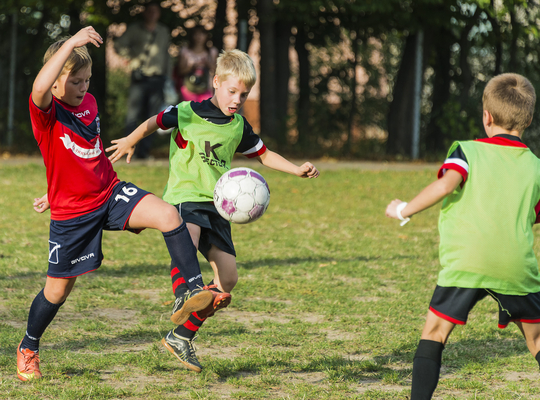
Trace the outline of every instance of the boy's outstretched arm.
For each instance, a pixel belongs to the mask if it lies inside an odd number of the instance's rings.
[[[47,110],[50,106],[52,102],[52,96],[51,89],[62,71],[63,67],[74,48],[81,47],[89,43],[93,43],[97,48],[104,42],[100,35],[91,26],[82,29],[76,34],[67,40],[42,68],[34,81],[32,91],[32,100],[36,106],[43,110]]]
[[[297,166],[278,154],[267,149],[262,155],[257,158],[262,164],[270,168],[284,172],[304,178],[316,178],[319,176],[319,172],[315,166],[309,162],[304,163],[300,166]]]
[[[441,178],[424,188],[414,199],[409,202],[401,212],[402,218],[407,218],[434,205],[453,192],[463,180],[462,174],[454,170],[448,170]],[[397,206],[403,202],[399,199],[395,199],[387,206],[386,215],[391,218],[399,219],[397,212]]]
[[[133,156],[136,144],[141,140],[156,131],[159,127],[157,123],[157,116],[153,116],[137,127],[132,133],[125,137],[117,140],[112,140],[113,145],[109,147],[104,151],[109,152],[114,150],[114,153],[109,156],[109,160],[114,163],[123,157],[127,153],[126,162],[130,164],[131,157]]]

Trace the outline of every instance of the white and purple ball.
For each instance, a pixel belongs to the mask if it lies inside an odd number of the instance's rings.
[[[246,224],[257,220],[264,214],[269,204],[270,198],[270,193],[269,188],[264,178],[257,172],[248,168],[234,168],[223,174],[217,182],[214,189],[214,204],[220,215],[228,221],[239,224]]]

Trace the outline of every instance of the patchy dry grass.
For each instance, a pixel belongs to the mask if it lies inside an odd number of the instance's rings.
[[[258,167],[271,186],[272,196],[269,212],[255,224],[232,227],[237,250],[240,279],[231,306],[207,321],[196,342],[204,370],[200,375],[185,370],[158,342],[172,326],[168,318],[172,302],[168,256],[161,234],[148,230],[137,236],[128,233],[106,232],[104,239],[105,262],[97,272],[79,278],[74,291],[43,338],[41,351],[43,380],[24,384],[15,377],[15,349],[25,332],[28,309],[33,298],[43,286],[47,264],[48,216],[32,212],[32,199],[45,191],[44,169],[40,164],[1,165],[0,224],[0,399],[406,399],[409,393],[412,360],[438,270],[437,207],[416,218],[404,228],[384,217],[384,209],[390,198],[409,198],[434,177],[434,170],[382,171],[329,168],[315,181],[303,180]],[[435,399],[539,399],[538,363],[529,355],[517,328],[497,329],[496,304],[483,300],[473,312],[468,325],[456,329],[444,353],[441,379]],[[166,179],[165,165],[118,166],[118,175],[160,195]],[[200,259],[206,281],[211,277],[211,267]]]

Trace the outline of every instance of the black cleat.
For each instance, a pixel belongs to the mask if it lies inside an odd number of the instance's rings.
[[[171,352],[185,366],[192,371],[200,373],[202,369],[202,367],[197,358],[195,352],[193,341],[195,338],[191,340],[176,335],[172,329],[161,341],[165,348]]]

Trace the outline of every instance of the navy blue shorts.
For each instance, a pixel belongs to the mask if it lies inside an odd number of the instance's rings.
[[[201,234],[199,240],[199,250],[204,257],[208,260],[208,253],[212,245],[214,245],[221,250],[236,257],[236,253],[232,239],[231,228],[231,224],[220,215],[212,202],[186,202],[175,206],[179,211],[181,217],[185,223],[191,223],[201,227]]]
[[[465,325],[467,321],[468,315],[477,302],[489,295],[498,303],[499,315],[499,319],[498,324],[499,328],[506,328],[510,322],[540,323],[540,293],[531,293],[523,296],[513,295],[506,295],[500,294],[488,289],[479,289],[448,287],[442,287],[437,285],[430,303],[429,309],[437,316],[455,324]]]
[[[54,278],[69,278],[79,276],[99,268],[103,259],[102,248],[102,238],[103,230],[125,230],[128,221],[134,209],[143,197],[151,193],[137,187],[133,183],[119,182],[114,188],[113,192],[109,199],[97,210],[75,218],[61,221],[51,220],[50,226],[49,249],[49,265],[47,276]]]

